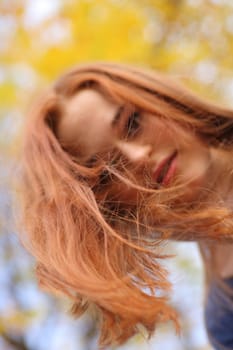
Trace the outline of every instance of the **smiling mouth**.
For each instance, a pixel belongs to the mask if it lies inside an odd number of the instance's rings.
[[[153,175],[154,180],[160,185],[167,185],[173,177],[176,170],[176,165],[177,151],[174,151],[170,156],[163,160],[161,162],[155,170],[154,174]]]

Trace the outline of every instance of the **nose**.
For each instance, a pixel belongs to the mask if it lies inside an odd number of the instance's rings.
[[[131,142],[122,141],[118,141],[116,147],[120,150],[122,154],[126,156],[130,161],[135,162],[140,162],[145,160],[150,156],[152,148],[151,145],[145,144],[147,145],[142,145]]]

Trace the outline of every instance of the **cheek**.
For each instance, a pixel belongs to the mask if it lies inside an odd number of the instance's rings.
[[[143,127],[144,133],[143,131],[142,139],[144,136],[147,140],[149,142],[160,149],[165,148],[179,148],[181,142],[183,143],[185,139],[185,132],[180,127],[169,121],[159,119],[158,117],[153,116],[149,116],[145,123]]]

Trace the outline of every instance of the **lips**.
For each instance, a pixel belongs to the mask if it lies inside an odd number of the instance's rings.
[[[175,174],[176,168],[177,151],[174,151],[173,153],[159,163],[159,164],[156,168],[153,174],[153,179],[159,184],[163,185],[167,185]]]

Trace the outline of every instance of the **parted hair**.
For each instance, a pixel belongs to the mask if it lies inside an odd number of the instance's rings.
[[[59,78],[32,106],[26,119],[22,157],[22,219],[23,229],[22,238],[25,245],[36,258],[37,265],[36,272],[40,286],[49,291],[66,295],[72,300],[72,312],[76,317],[90,309],[94,310],[101,330],[99,342],[100,346],[123,343],[140,330],[140,325],[145,328],[150,337],[158,323],[173,320],[178,330],[177,312],[169,304],[169,293],[171,288],[163,261],[167,257],[163,250],[164,242],[170,238],[190,240],[199,240],[228,238],[233,233],[233,221],[231,213],[222,203],[211,203],[205,200],[207,193],[203,192],[203,200],[189,204],[179,200],[183,187],[152,189],[137,183],[130,171],[126,160],[116,152],[110,153],[111,163],[98,156],[86,163],[80,162],[78,146],[65,144],[58,136],[57,127],[59,118],[64,117],[66,102],[81,90],[90,87],[99,91],[107,98],[118,103],[128,103],[159,118],[178,123],[191,130],[209,147],[220,147],[226,152],[232,152],[233,112],[201,100],[175,81],[161,74],[142,68],[110,63],[94,63],[76,67]],[[133,186],[137,192],[137,201],[133,204],[122,203],[115,197],[111,195],[110,186],[122,182],[128,187]]]

